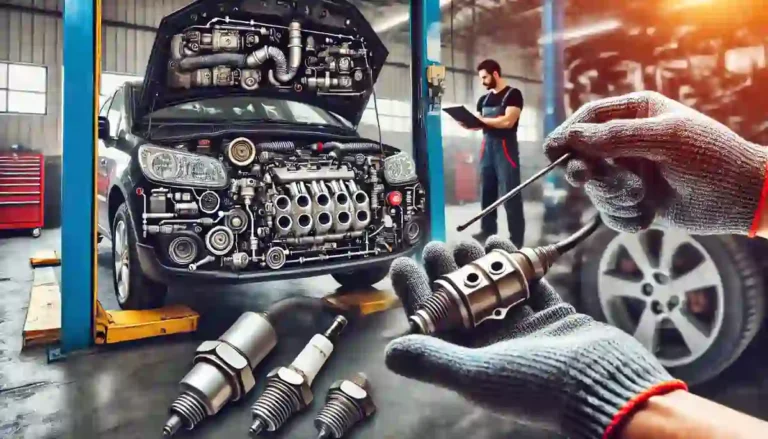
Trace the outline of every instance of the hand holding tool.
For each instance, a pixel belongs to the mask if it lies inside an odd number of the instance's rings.
[[[392,341],[387,348],[386,363],[389,369],[403,376],[447,388],[492,411],[573,439],[609,437],[630,411],[623,409],[632,401],[641,401],[651,396],[685,388],[685,384],[672,378],[655,357],[634,338],[617,328],[597,322],[588,316],[576,313],[574,308],[563,301],[545,280],[529,281],[530,298],[510,309],[503,320],[491,319],[468,331],[436,332],[434,336],[418,334],[405,336]],[[461,243],[451,254],[442,243],[429,243],[424,250],[424,268],[408,257],[395,260],[392,269],[392,283],[405,308],[406,314],[411,317],[433,294],[429,283],[474,263],[480,264],[483,257],[499,250],[511,255],[518,251],[509,241],[493,236],[488,239],[485,250],[476,242]]]
[[[695,234],[749,234],[759,221],[757,213],[766,179],[768,149],[743,139],[726,126],[695,110],[658,93],[645,91],[598,100],[584,105],[548,136],[544,143],[544,151],[550,160],[558,160],[569,154],[575,154],[566,165],[566,177],[573,186],[584,186],[585,191],[609,227],[619,231],[634,232],[648,228],[656,219]],[[595,175],[595,165],[606,167],[606,172]]]

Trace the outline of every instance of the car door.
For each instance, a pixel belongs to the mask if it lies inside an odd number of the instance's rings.
[[[111,179],[114,174],[115,163],[118,155],[124,155],[126,154],[116,148],[120,132],[123,127],[124,88],[120,88],[102,110],[103,115],[109,120],[110,126],[109,137],[99,142],[99,154],[97,180],[99,205],[98,204],[99,211],[98,217],[100,232],[110,237],[111,227],[109,220],[109,206],[108,201],[109,191],[112,185]]]
[[[107,231],[111,228],[107,223],[108,219],[108,205],[107,201],[108,191],[108,181],[104,166],[106,162],[106,150],[105,139],[97,138],[98,145],[97,176],[96,175],[97,195],[98,223],[99,233],[108,235]],[[99,113],[99,117],[107,117],[113,98],[111,95],[102,106]]]

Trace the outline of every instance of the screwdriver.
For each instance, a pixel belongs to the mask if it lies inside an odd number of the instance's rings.
[[[538,172],[521,184],[500,198],[477,215],[464,224],[457,227],[457,231],[462,232],[477,221],[488,215],[502,204],[520,193],[523,189],[550,172],[557,166],[571,158],[571,152],[565,154]]]

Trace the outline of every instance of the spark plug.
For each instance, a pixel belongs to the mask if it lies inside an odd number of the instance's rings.
[[[347,319],[338,315],[329,329],[322,334],[316,334],[289,366],[276,368],[267,375],[267,381],[265,390],[258,400],[251,406],[253,421],[248,434],[255,438],[265,430],[271,432],[276,431],[294,414],[306,408],[313,400],[311,386],[316,376],[334,350],[334,343],[347,324]]]
[[[568,238],[553,245],[531,248],[526,248],[510,253],[501,249],[497,249],[449,274],[442,276],[434,281],[434,294],[423,302],[409,320],[412,333],[429,334],[457,329],[470,330],[488,320],[500,320],[505,318],[510,309],[530,298],[530,283],[543,277],[560,256],[573,248],[593,233],[603,223],[598,215],[588,224]]]
[[[253,370],[277,344],[277,335],[271,323],[264,314],[245,312],[217,341],[205,341],[197,349],[193,367],[180,383],[181,395],[171,404],[170,416],[163,429],[164,437],[174,436],[182,427],[190,431],[199,423],[209,416],[217,414],[227,403],[237,401],[250,391],[255,385]]]
[[[376,413],[376,407],[370,394],[370,385],[366,376],[359,372],[353,379],[336,381],[330,388],[325,405],[318,414],[314,422],[315,426],[318,431],[317,439],[338,439],[344,436],[354,425]]]

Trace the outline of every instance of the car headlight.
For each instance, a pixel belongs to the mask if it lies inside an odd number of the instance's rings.
[[[153,182],[179,186],[214,188],[225,188],[228,182],[225,168],[222,163],[215,159],[207,156],[149,145],[141,145],[139,149],[138,156],[141,169],[147,179]]]
[[[404,152],[400,152],[392,156],[388,157],[384,160],[384,176],[388,184],[393,185],[400,185],[414,183],[418,181],[415,162],[410,156],[410,155]]]

